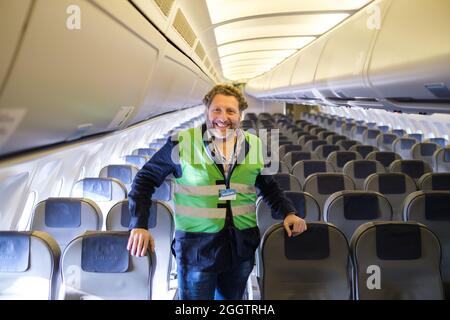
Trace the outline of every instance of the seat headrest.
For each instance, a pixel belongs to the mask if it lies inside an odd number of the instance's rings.
[[[291,153],[291,163],[294,163],[298,161],[309,160],[311,159],[311,153],[309,152],[299,151],[295,151]]]
[[[450,198],[449,194],[441,193],[434,193],[432,194],[425,194],[425,216],[427,220],[442,221],[450,221]]]
[[[359,145],[357,147],[356,145],[356,150],[364,159],[370,152],[374,151],[374,147],[373,146],[365,145]]]
[[[423,156],[432,156],[436,150],[437,149],[437,145],[433,143],[421,143],[420,146],[420,155]]]
[[[368,160],[360,160],[354,162],[354,174],[355,178],[360,179],[365,178],[371,174],[377,172],[376,166],[376,162]]]
[[[400,162],[401,172],[404,173],[415,179],[420,178],[423,174],[425,169],[424,162],[421,160],[404,160]]]
[[[409,260],[418,259],[421,257],[422,253],[421,233],[419,225],[403,224],[383,224],[379,225],[376,225],[376,249],[378,258],[382,260]]]
[[[129,228],[130,224],[131,216],[129,209],[129,202],[127,201],[123,201],[121,205],[121,226],[125,228]],[[149,209],[149,213],[148,228],[151,229],[155,227],[156,227],[157,221],[157,203],[153,200]]]
[[[117,179],[126,184],[130,184],[132,181],[132,171],[131,167],[119,165],[109,165],[107,168],[107,173],[108,177],[112,177]]]
[[[404,194],[406,190],[406,185],[405,176],[401,174],[383,174],[378,176],[379,192],[383,194]]]
[[[322,145],[326,145],[328,143],[324,140],[313,140],[311,144],[312,151],[313,150],[315,150],[318,146]]]
[[[68,199],[48,198],[45,203],[45,224],[47,227],[60,228],[76,228],[80,227],[81,223],[81,201],[78,199]]]
[[[380,213],[378,199],[377,195],[373,194],[365,194],[358,193],[354,194],[343,194],[343,201],[344,217],[348,220],[372,220],[378,218]]]
[[[273,176],[273,179],[278,183],[279,187],[283,190],[289,190],[291,189],[290,180],[290,175],[288,174],[282,173],[278,173]]]
[[[340,191],[345,189],[344,176],[340,175],[322,175],[318,174],[317,180],[318,190],[319,194],[331,194],[335,192]]]
[[[339,146],[333,145],[324,145],[322,151],[322,155],[325,157],[327,157],[331,152],[338,151],[340,150]]]
[[[342,152],[337,152],[336,157],[337,166],[340,167],[342,167],[348,162],[356,159],[356,155],[355,152],[349,151],[340,151]]]
[[[87,235],[82,238],[81,269],[86,272],[105,273],[123,273],[128,271],[129,267],[129,253],[127,249],[128,238],[128,234],[126,233],[122,235],[104,234]]]
[[[299,235],[294,237],[288,237],[286,233],[284,240],[285,255],[288,260],[316,260],[328,258],[330,254],[329,235],[328,225],[324,224],[308,224],[306,231]]]
[[[355,145],[359,142],[352,140],[342,140],[340,143],[344,149],[348,149],[347,150],[354,145]]]
[[[443,160],[446,162],[450,162],[450,148],[446,148],[443,152]]]
[[[367,137],[370,139],[375,139],[380,133],[380,131],[375,129],[369,129],[367,133]]]
[[[383,137],[383,143],[386,144],[392,144],[393,142],[397,137],[396,135],[392,134],[384,134]]]
[[[433,174],[431,178],[432,180],[432,189],[435,190],[450,190],[450,175],[449,173],[445,173],[443,174]]]
[[[306,216],[306,198],[304,193],[302,192],[298,192],[286,191],[284,194],[292,203],[295,209],[296,214],[301,218],[305,218]],[[282,220],[285,217],[281,217]]]
[[[87,178],[83,180],[83,197],[95,200],[96,201],[112,201],[112,185],[111,180],[107,179],[95,178]]]
[[[411,149],[413,145],[417,142],[415,139],[407,138],[402,138],[400,141],[400,148],[404,150],[407,150]]]
[[[22,233],[6,231],[7,232],[0,232],[0,272],[13,272],[18,273],[27,271],[29,267],[30,241],[30,233]]]
[[[380,162],[386,167],[388,167],[392,162],[396,160],[396,156],[394,152],[377,152],[374,159]]]
[[[326,163],[325,161],[317,160],[312,160],[308,161],[304,161],[303,163],[304,169],[304,176],[307,177],[312,174],[320,172],[326,172]]]

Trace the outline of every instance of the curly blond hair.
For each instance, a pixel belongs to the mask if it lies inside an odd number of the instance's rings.
[[[205,96],[203,100],[204,105],[209,108],[210,105],[212,101],[217,94],[220,94],[228,96],[233,96],[238,100],[239,106],[239,111],[241,112],[247,109],[248,105],[241,91],[237,88],[231,85],[227,84],[218,84],[213,87]]]

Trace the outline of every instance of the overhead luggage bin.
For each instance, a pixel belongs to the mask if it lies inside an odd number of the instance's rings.
[[[446,0],[437,0],[430,3],[419,0],[398,0],[392,1],[384,19],[373,50],[368,70],[369,81],[378,94],[378,98],[384,99],[385,105],[397,110],[429,113],[436,112],[449,112],[450,102],[450,44],[448,40],[450,2]]]

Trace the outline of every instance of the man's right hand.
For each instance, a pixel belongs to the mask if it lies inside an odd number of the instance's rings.
[[[129,250],[131,255],[139,257],[142,257],[146,255],[149,244],[151,252],[154,252],[154,240],[150,232],[146,229],[140,228],[136,228],[131,230],[129,240],[127,246],[127,250]]]

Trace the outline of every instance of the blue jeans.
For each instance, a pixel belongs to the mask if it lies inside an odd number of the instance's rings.
[[[179,300],[240,300],[243,296],[248,278],[253,268],[254,264],[253,260],[243,262],[232,269],[220,273],[199,271],[188,271],[186,266],[179,266],[178,274],[179,296]]]

